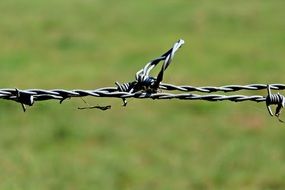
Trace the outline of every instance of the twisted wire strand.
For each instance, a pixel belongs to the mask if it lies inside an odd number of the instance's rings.
[[[165,99],[192,100],[200,100],[213,102],[220,101],[225,101],[240,102],[244,101],[265,102],[270,115],[277,117],[279,121],[284,122],[279,118],[282,108],[285,108],[285,97],[280,94],[272,94],[270,90],[285,90],[285,84],[259,84],[237,85],[228,85],[216,87],[217,86],[201,86],[199,87],[187,85],[178,85],[163,83],[162,82],[165,71],[171,63],[176,52],[185,42],[180,38],[173,46],[173,47],[159,57],[149,62],[140,70],[135,74],[135,81],[119,84],[121,83],[116,82],[116,87],[105,87],[92,90],[74,89],[75,90],[55,89],[48,90],[42,89],[29,89],[23,90],[7,88],[8,89],[0,89],[0,99],[11,100],[21,103],[24,112],[26,109],[25,105],[32,106],[36,101],[53,100],[59,100],[61,104],[67,98],[91,96],[94,97],[100,97],[119,98],[123,100],[123,106],[126,106],[127,102],[126,99],[130,98],[162,100]],[[263,90],[267,89],[268,94],[266,97],[259,95],[248,96],[244,95],[231,95],[209,94],[194,94],[188,92],[199,92],[203,93],[222,92],[234,92],[244,90]],[[160,71],[156,77],[150,76],[150,71],[162,61],[164,61]],[[89,107],[77,108],[80,109],[88,109],[97,108],[103,110],[111,109],[111,106],[87,106]],[[274,115],[271,109],[270,105],[277,105],[275,113]],[[170,93],[167,91],[178,91],[184,93]]]
[[[250,101],[261,102],[266,100],[266,97],[260,96],[230,95],[232,96],[220,95],[216,94],[206,95],[202,95],[187,93],[178,94],[164,93],[154,93],[152,94],[144,92],[137,92],[133,93],[125,92],[120,92],[116,91],[114,87],[99,89],[91,90],[84,90],[80,89],[70,90],[59,89],[49,90],[36,89],[22,90],[18,90],[22,95],[31,96],[34,98],[34,101],[52,100],[52,99],[57,100],[61,100],[66,98],[91,96],[96,97],[101,97],[124,98],[135,98],[144,99],[148,98],[153,99],[169,99],[192,100],[218,101],[228,100],[233,102]],[[15,89],[0,89],[0,99],[12,100],[17,101],[18,97],[16,96],[17,90]]]
[[[266,89],[268,84],[258,84],[238,85],[227,85],[218,87],[212,86],[204,86],[200,87],[185,85],[176,85],[165,83],[161,83],[159,88],[163,90],[173,91],[192,92],[196,91],[197,92],[209,93],[216,92],[233,92],[243,90],[252,90],[250,91],[257,90],[262,90]],[[270,84],[272,90],[285,90],[285,84]]]
[[[159,57],[149,62],[140,70],[136,74],[135,81],[121,84],[117,82],[115,83],[117,87],[105,87],[92,90],[87,90],[77,89],[73,90],[55,89],[50,90],[38,89],[29,89],[25,90],[11,89],[0,89],[0,99],[13,100],[26,105],[33,105],[34,101],[40,101],[54,99],[62,101],[68,98],[89,96],[98,97],[107,97],[122,98],[126,104],[125,98],[141,98],[164,99],[174,99],[197,100],[218,101],[227,100],[239,102],[248,100],[260,102],[265,100],[265,97],[257,96],[251,96],[235,95],[231,96],[219,95],[201,95],[185,93],[183,94],[158,93],[157,88],[166,91],[171,91],[194,92],[194,91],[206,93],[216,92],[220,91],[225,92],[230,92],[242,90],[261,90],[267,88],[267,85],[263,84],[237,85],[229,85],[218,87],[211,86],[197,87],[186,85],[179,86],[165,83],[161,83],[165,71],[171,63],[175,54],[180,47],[185,43],[184,40],[180,39],[173,46],[173,47]],[[162,61],[164,61],[161,70],[156,78],[149,76],[151,70]],[[270,89],[281,90],[285,89],[285,84],[272,84]]]

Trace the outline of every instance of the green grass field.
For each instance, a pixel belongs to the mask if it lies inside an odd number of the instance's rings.
[[[121,100],[116,99],[85,98],[91,104],[112,104],[112,109],[105,112],[97,110],[77,110],[78,106],[84,105],[80,99],[72,99],[61,105],[56,101],[38,102],[24,114],[19,103],[1,100],[0,108],[0,190],[37,190],[138,189],[170,189],[247,189],[254,190],[285,189],[285,125],[270,117],[264,104],[247,102],[241,103],[167,100],[163,101],[143,100],[131,100],[126,108],[121,107]],[[177,39],[182,38],[187,42],[177,53],[172,64],[166,72],[164,82],[197,86],[260,83],[285,83],[285,21],[285,0],[239,0],[235,1],[219,0],[202,0],[198,1],[180,0],[151,1],[79,0],[51,0],[47,1],[29,0],[1,0],[0,5],[0,88],[36,88],[93,89],[105,86],[114,86],[114,81],[123,82],[132,81],[136,72],[150,60],[160,55],[172,46]],[[246,95],[252,95],[258,92],[242,92]],[[265,91],[258,94],[266,95]]]

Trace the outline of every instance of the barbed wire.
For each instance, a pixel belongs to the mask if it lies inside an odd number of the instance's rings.
[[[6,89],[1,89],[1,93],[0,98],[8,100],[12,100],[22,102],[27,105],[32,105],[34,101],[38,101],[49,100],[53,99],[62,101],[66,99],[66,98],[91,96],[98,97],[121,98],[133,98],[144,99],[148,98],[153,99],[169,99],[192,100],[197,100],[216,101],[220,101],[227,100],[235,102],[248,101],[262,102],[266,100],[266,97],[262,96],[258,96],[232,95],[230,96],[214,94],[208,95],[204,95],[185,93],[178,94],[164,93],[147,93],[142,91],[133,93],[125,92],[120,92],[114,91],[114,92],[102,90],[83,90],[79,89],[75,90],[64,90],[58,89],[54,90],[50,90],[32,89],[28,90]]]
[[[59,100],[61,104],[66,99],[77,97],[84,97],[89,96],[98,97],[121,98],[123,101],[123,105],[126,106],[128,98],[134,98],[145,99],[147,98],[157,100],[167,99],[190,100],[202,100],[214,102],[219,101],[225,101],[240,102],[244,101],[265,102],[270,115],[275,116],[282,122],[279,118],[282,109],[285,105],[285,96],[278,94],[272,94],[270,89],[277,90],[285,90],[285,84],[259,84],[237,85],[227,85],[218,87],[212,86],[206,86],[198,87],[187,85],[177,85],[165,83],[162,83],[164,73],[171,63],[176,52],[184,43],[184,41],[180,39],[174,44],[172,48],[157,58],[149,62],[140,70],[136,73],[134,81],[120,84],[119,82],[115,82],[116,87],[105,87],[92,90],[74,89],[75,90],[53,89],[49,90],[41,89],[30,89],[24,90],[8,88],[6,89],[0,89],[0,99],[11,100],[21,103],[23,110],[26,111],[26,105],[31,106],[37,101],[52,100]],[[255,95],[251,96],[241,95],[200,94],[184,93],[187,92],[198,92],[202,93],[223,92],[225,93],[230,92],[234,92],[242,90],[263,90],[267,88],[267,96]],[[157,66],[162,60],[163,62],[161,69],[156,77],[150,76],[151,70]],[[95,108],[103,110],[111,109],[111,106],[91,106],[80,108],[78,109],[90,109]],[[274,114],[273,114],[270,107],[272,105],[278,105]],[[167,91],[173,91],[184,92],[182,93],[170,93]]]

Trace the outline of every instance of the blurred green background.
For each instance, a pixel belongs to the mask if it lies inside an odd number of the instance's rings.
[[[20,105],[13,102],[0,101],[0,189],[18,190],[73,189],[215,189],[285,189],[285,139],[285,126],[269,116],[263,103],[258,104],[249,102],[240,103],[222,102],[212,103],[200,101],[177,101],[131,100],[126,108],[121,107],[121,99],[106,99],[86,98],[90,105],[113,105],[112,109],[105,112],[97,110],[76,110],[85,104],[79,99],[73,99],[61,105],[55,101],[38,102],[24,114]],[[260,83],[281,83],[285,81],[285,51],[285,0],[202,0],[126,1],[105,0],[51,0],[47,1],[29,0],[1,0],[0,5],[0,88],[36,88],[93,89],[105,86],[114,86],[114,81],[125,82],[134,80],[134,74],[150,60],[160,55],[172,46],[177,39],[182,38],[187,42],[177,53],[172,64],[166,72],[164,82],[197,86]],[[265,96],[266,92],[242,92],[244,95],[260,94]]]

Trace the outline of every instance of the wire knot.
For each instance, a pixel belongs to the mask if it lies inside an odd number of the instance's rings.
[[[16,89],[15,88],[16,97],[15,101],[16,101],[20,103],[21,103],[24,113],[26,110],[25,104],[26,105],[32,106],[34,103],[34,99],[33,95],[30,94],[20,90]]]
[[[157,93],[158,90],[160,86],[161,81],[163,80],[164,72],[168,67],[172,61],[173,58],[176,51],[184,44],[184,40],[180,39],[174,44],[172,48],[163,54],[159,57],[153,60],[148,63],[140,70],[136,73],[136,80],[133,82],[125,83],[121,84],[117,82],[115,83],[117,87],[117,91],[121,92],[125,92],[132,93],[139,92],[141,91],[148,94]],[[165,61],[164,62],[161,69],[156,78],[150,76],[150,71],[160,63],[161,61]],[[122,98],[124,103],[123,106],[126,106],[127,103],[126,98]]]
[[[285,97],[282,95],[278,93],[276,94],[272,94],[271,91],[270,85],[267,85],[268,96],[266,98],[266,104],[268,111],[271,116],[276,116],[280,122],[285,122],[283,121],[279,118],[279,117],[281,113],[283,107],[284,109],[285,105]],[[274,115],[270,107],[272,105],[277,105],[276,110]]]
[[[134,90],[139,91],[141,90],[147,93],[156,93],[158,88],[157,83],[157,79],[153,77],[149,76],[139,76],[137,80],[136,89]]]
[[[144,90],[147,93],[156,93],[163,79],[165,70],[166,70],[171,63],[177,50],[184,44],[184,40],[180,39],[173,46],[173,47],[163,54],[160,57],[156,58],[148,63],[140,70],[136,73],[136,81],[139,83],[135,86],[140,90]],[[162,60],[163,62],[161,69],[156,78],[150,76],[150,74],[151,70],[155,68]]]

